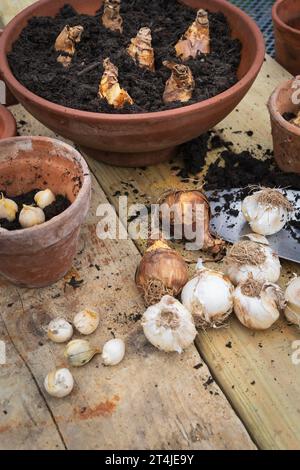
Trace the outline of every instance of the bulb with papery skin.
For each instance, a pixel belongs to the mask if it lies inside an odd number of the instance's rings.
[[[0,196],[0,219],[5,219],[10,222],[12,222],[16,219],[16,215],[18,211],[18,207],[16,203],[12,200],[4,197],[2,193]]]
[[[38,207],[42,208],[40,209],[44,209],[48,206],[52,204],[56,200],[55,196],[51,190],[49,189],[45,189],[47,190],[40,191],[35,195],[34,199]]]
[[[19,222],[23,229],[24,228],[30,228],[41,224],[45,222],[45,215],[42,209],[38,207],[29,206],[24,204],[19,216]]]

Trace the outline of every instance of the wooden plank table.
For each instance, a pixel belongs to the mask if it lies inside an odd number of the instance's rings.
[[[232,316],[229,328],[200,332],[195,344],[181,356],[162,354],[146,342],[137,319],[144,309],[133,282],[134,271],[144,247],[144,242],[99,240],[96,235],[96,209],[98,204],[108,201],[118,209],[117,190],[128,193],[130,202],[154,202],[163,190],[170,187],[188,187],[180,182],[171,167],[183,164],[178,161],[143,170],[115,168],[98,163],[87,157],[94,178],[92,207],[83,231],[79,249],[71,274],[84,282],[75,291],[68,283],[68,276],[50,288],[37,290],[18,289],[1,280],[0,321],[0,336],[8,345],[8,364],[0,367],[0,448],[141,449],[238,449],[254,449],[255,445],[264,449],[300,449],[300,383],[299,368],[291,363],[292,343],[299,338],[299,331],[281,320],[267,333],[254,333],[246,329]],[[93,342],[100,345],[113,334],[124,338],[128,347],[125,361],[115,368],[104,368],[98,356],[87,366],[75,372],[76,386],[74,393],[64,400],[56,400],[46,396],[42,385],[45,371],[64,364],[61,346],[48,343],[45,337],[45,327],[51,318],[62,314],[68,317],[87,305],[101,309],[101,328],[93,335]],[[257,148],[258,143],[265,149],[272,146],[266,102],[275,85],[290,75],[268,57],[252,90],[234,112],[218,126],[226,140],[233,141],[237,149]],[[27,122],[19,126],[20,135],[54,135],[35,120],[20,105],[12,108],[17,120]],[[285,283],[294,271],[299,274],[299,266],[285,263],[281,282]],[[253,137],[233,132],[254,130]],[[219,150],[210,152],[209,162],[216,158]],[[11,0],[2,0],[2,12]]]

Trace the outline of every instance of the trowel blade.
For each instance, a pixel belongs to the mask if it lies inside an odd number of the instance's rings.
[[[216,190],[212,191],[207,191],[206,194],[210,202],[212,213],[211,227],[212,231],[228,242],[233,243],[237,241],[244,235],[251,233],[251,229],[249,225],[246,221],[241,210],[242,201],[240,195],[242,188],[236,188],[236,189],[221,191]],[[293,262],[300,263],[300,230],[293,227],[292,229],[298,239],[293,238],[290,228],[286,227],[274,235],[267,237],[270,245],[275,252],[282,258]],[[300,191],[284,190],[285,194],[295,208],[295,214],[300,214]],[[239,210],[239,215],[235,217],[222,209],[225,203],[224,196],[234,195],[233,200],[230,205],[230,209]],[[217,206],[221,207],[221,212],[216,211]]]

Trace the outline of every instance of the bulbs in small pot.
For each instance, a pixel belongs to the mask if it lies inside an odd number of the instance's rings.
[[[181,190],[179,191],[171,191],[161,196],[158,202],[160,205],[160,217],[162,224],[169,224],[175,239],[179,238],[195,244],[197,248],[215,255],[224,251],[225,245],[224,241],[213,236],[210,231],[210,227],[211,211],[209,202],[205,195],[200,190]]]
[[[281,269],[280,261],[278,255],[274,253],[270,247],[266,238],[262,236],[256,236],[256,234],[250,234],[244,237],[249,239],[242,240],[234,244],[227,253],[225,260],[226,273],[231,281],[235,285],[244,282],[248,279],[249,275],[252,275],[254,279],[261,281],[267,281],[276,283],[280,277]]]
[[[56,198],[52,191],[49,189],[44,190],[40,191],[35,195],[34,200],[38,207],[42,208],[40,209],[44,209],[48,206],[55,202]]]
[[[234,312],[242,324],[248,328],[255,330],[265,330],[269,328],[278,320],[280,313],[285,307],[284,295],[279,286],[273,283],[255,280],[253,277],[249,277],[245,282],[241,284],[235,289],[234,296]]]
[[[0,197],[0,219],[6,219],[7,221],[12,222],[16,219],[16,215],[18,211],[18,206],[13,200],[6,198],[1,192]]]
[[[71,324],[66,320],[63,318],[56,318],[49,323],[47,332],[48,338],[52,341],[56,343],[62,343],[70,340],[73,334],[73,328]]]
[[[100,353],[99,349],[92,347],[88,341],[79,339],[77,340],[70,341],[67,345],[65,350],[64,355],[68,360],[70,365],[74,367],[80,367],[86,365],[95,355]]]
[[[85,335],[89,335],[93,333],[97,328],[99,324],[100,318],[99,313],[95,311],[89,309],[85,309],[75,315],[73,322],[73,323],[75,327],[81,334]]]
[[[204,268],[200,259],[197,266],[197,273],[195,277],[186,284],[182,291],[181,298],[183,305],[190,311],[193,316],[196,327],[202,328],[211,327],[216,327],[221,326],[233,310],[233,294],[234,288],[229,279],[223,273]]]
[[[272,235],[280,231],[285,226],[289,219],[293,207],[286,197],[278,190],[265,188],[245,198],[242,204],[242,211],[253,232],[263,235]]]
[[[70,371],[66,368],[62,368],[60,369],[54,370],[48,373],[44,381],[44,387],[48,394],[52,396],[57,398],[61,398],[65,397],[71,393],[73,389],[74,385],[74,380],[72,375]]]
[[[287,303],[284,313],[285,313],[285,316],[289,322],[296,325],[300,327],[300,277],[294,277],[288,285],[285,292],[285,299]]]
[[[30,206],[24,204],[19,216],[19,222],[23,229],[24,228],[29,228],[34,226],[39,225],[45,222],[45,215],[42,209],[38,207]]]
[[[142,324],[144,333],[149,342],[159,349],[166,352],[172,352],[174,351],[180,353],[192,344],[197,334],[191,314],[181,303],[172,296],[166,295],[156,304],[149,307],[142,316]]]
[[[102,360],[104,365],[109,366],[113,366],[119,364],[123,359],[125,355],[125,344],[123,340],[115,338],[108,341],[104,344],[102,352]]]
[[[188,269],[183,257],[169,246],[165,240],[157,240],[147,249],[137,269],[135,277],[135,281],[138,288],[142,293],[145,301],[146,306],[159,302],[164,295],[168,294],[176,297],[181,291],[188,279]]]

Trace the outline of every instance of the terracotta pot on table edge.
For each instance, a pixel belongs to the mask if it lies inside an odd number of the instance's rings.
[[[299,0],[277,0],[272,9],[272,15],[274,28],[275,42],[276,60],[293,75],[300,74],[300,29],[295,29],[287,24],[290,20],[298,18],[300,19],[300,4]]]
[[[244,12],[225,0],[181,0],[194,9],[205,8],[213,12],[223,12],[230,24],[233,37],[241,39],[242,45],[242,58],[238,73],[239,81],[226,91],[205,101],[184,107],[166,111],[129,115],[110,114],[86,112],[64,107],[46,100],[29,91],[14,77],[7,60],[7,55],[23,29],[33,16],[54,16],[66,2],[65,0],[40,0],[19,13],[6,27],[0,42],[0,69],[6,83],[20,102],[32,115],[49,128],[80,146],[88,155],[112,165],[125,166],[145,166],[165,161],[174,156],[179,145],[196,137],[210,129],[225,118],[239,103],[251,87],[263,63],[265,50],[263,36],[255,22]],[[69,0],[69,4],[79,12],[94,15],[103,2],[99,0]]]
[[[7,195],[19,195],[30,191],[35,188],[40,189],[50,188],[55,194],[61,194],[67,196],[72,204],[64,212],[43,224],[27,229],[11,231],[0,228],[0,274],[13,283],[22,287],[44,287],[54,283],[65,275],[71,267],[76,251],[81,226],[84,221],[90,206],[91,180],[87,164],[80,154],[73,147],[57,140],[44,137],[18,137],[0,141],[0,189],[7,191]]]
[[[287,121],[283,116],[284,113],[292,113],[297,114],[300,108],[300,103],[298,104],[293,103],[293,94],[295,99],[300,96],[300,93],[295,92],[295,88],[292,87],[296,80],[300,82],[300,76],[284,82],[277,87],[272,94],[269,100],[268,105],[271,120],[274,151],[274,157],[280,169],[285,172],[291,172],[300,173],[300,128]]]

